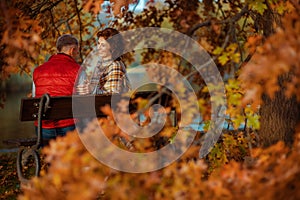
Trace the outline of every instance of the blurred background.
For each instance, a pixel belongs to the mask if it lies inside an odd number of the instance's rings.
[[[3,140],[15,138],[34,137],[34,128],[32,122],[21,122],[19,119],[19,111],[20,107],[21,99],[27,97],[31,92],[31,85],[32,83],[31,78],[27,75],[12,75],[10,79],[7,80],[1,84],[1,94],[4,93],[7,100],[4,103],[4,107],[0,109],[0,122],[1,120],[0,127],[1,138],[0,147],[0,151],[6,151],[10,147],[4,144]]]

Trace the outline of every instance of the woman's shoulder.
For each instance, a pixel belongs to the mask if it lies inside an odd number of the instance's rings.
[[[125,71],[125,64],[121,61],[114,61],[109,65],[108,70],[108,71],[115,70]]]

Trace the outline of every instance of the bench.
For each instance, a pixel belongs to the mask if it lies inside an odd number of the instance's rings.
[[[20,182],[25,183],[29,180],[24,175],[23,170],[28,164],[29,157],[33,158],[35,166],[34,175],[39,176],[41,167],[40,161],[39,150],[43,145],[47,145],[48,141],[42,139],[42,129],[41,124],[42,120],[55,120],[73,118],[73,104],[80,105],[80,109],[83,112],[77,113],[76,111],[76,118],[95,116],[99,118],[107,116],[98,108],[107,105],[111,105],[112,95],[98,95],[66,96],[52,97],[45,93],[41,98],[25,98],[21,99],[20,114],[20,121],[38,121],[38,129],[37,137],[33,138],[15,139],[3,141],[7,144],[12,144],[19,147],[17,158],[17,174]],[[151,99],[149,102],[150,106],[154,104],[159,104],[165,107],[167,106],[171,106],[171,101],[173,97],[168,93],[160,93],[156,91],[139,91],[130,97],[129,106],[129,111],[133,112],[137,111],[137,104],[133,101],[138,98]],[[176,117],[173,120],[173,125],[176,126]],[[93,107],[91,106],[91,102],[95,102]],[[120,98],[126,98],[120,96]]]

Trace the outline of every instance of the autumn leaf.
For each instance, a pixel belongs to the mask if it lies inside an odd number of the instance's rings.
[[[254,10],[258,11],[259,14],[263,15],[264,11],[268,8],[267,7],[264,1],[265,0],[249,0],[249,4],[252,8]]]
[[[85,0],[85,3],[82,4],[84,4],[83,9],[89,12],[91,12],[95,15],[97,15],[101,10],[101,5],[103,4],[104,0],[98,0],[100,1],[94,0]]]
[[[221,56],[218,57],[218,62],[219,60],[220,64],[224,66],[229,60],[228,54],[224,52],[223,52]]]

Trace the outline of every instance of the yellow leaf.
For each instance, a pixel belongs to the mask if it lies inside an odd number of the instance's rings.
[[[62,184],[62,182],[61,178],[59,174],[54,174],[53,179],[53,183],[57,188],[61,188]]]
[[[217,47],[213,52],[214,55],[218,55],[222,53],[224,49],[220,47]]]
[[[224,66],[229,60],[228,55],[227,57],[227,53],[223,53],[222,55],[218,57],[218,60],[220,64]]]

